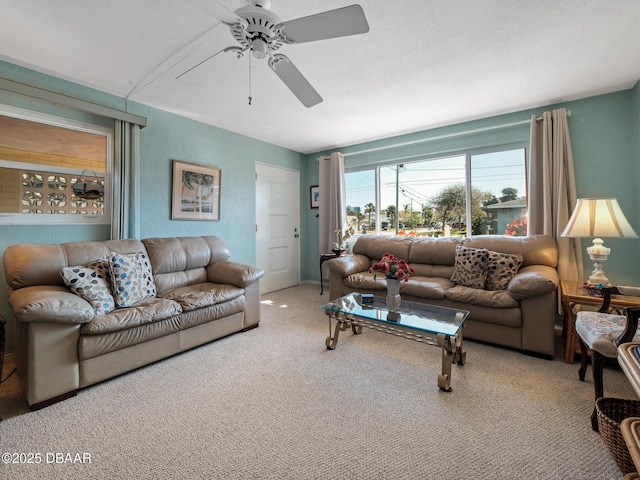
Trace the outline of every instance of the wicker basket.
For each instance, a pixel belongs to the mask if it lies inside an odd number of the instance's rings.
[[[602,397],[596,401],[596,407],[599,431],[609,450],[620,470],[625,474],[636,471],[636,468],[631,458],[620,429],[620,425],[623,420],[628,417],[640,417],[640,401],[623,399]]]

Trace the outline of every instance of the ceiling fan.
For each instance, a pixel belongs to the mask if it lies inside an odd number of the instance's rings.
[[[254,0],[247,6],[239,8],[233,12],[215,0],[187,0],[192,4],[228,26],[232,35],[239,45],[225,48],[221,52],[235,52],[240,59],[247,51],[255,58],[260,59],[268,58],[268,65],[300,101],[308,108],[322,102],[323,99],[287,56],[276,52],[285,44],[296,44],[364,33],[369,32],[369,26],[361,6],[356,4],[284,22],[275,14],[269,10],[271,0]],[[208,60],[214,57],[217,53],[177,76],[179,78]]]

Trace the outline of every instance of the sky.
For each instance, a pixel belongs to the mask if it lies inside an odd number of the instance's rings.
[[[396,165],[380,167],[381,189],[381,210],[390,205],[395,205],[396,199],[395,188],[398,175],[400,191],[398,202],[401,211],[408,203],[413,211],[419,211],[428,203],[429,199],[446,187],[455,184],[465,184],[465,155],[446,158],[407,163],[396,172]],[[519,149],[471,156],[471,185],[484,192],[489,191],[498,198],[502,195],[502,190],[506,188],[515,188],[518,192],[518,196],[525,196],[526,192],[524,149]],[[345,174],[346,206],[359,207],[363,211],[366,203],[375,203],[375,169],[349,173]]]

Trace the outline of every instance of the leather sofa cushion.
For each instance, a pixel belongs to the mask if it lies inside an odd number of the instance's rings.
[[[223,303],[241,297],[244,293],[244,289],[226,284],[203,283],[192,285],[171,289],[164,292],[159,296],[177,302],[182,306],[182,311],[187,312],[196,309]]]
[[[155,238],[143,239],[142,242],[145,246],[153,267],[154,275],[167,273],[180,272],[206,266],[211,263],[228,259],[230,255],[228,249],[219,237],[209,236],[202,237],[189,237]]]
[[[519,302],[512,297],[507,291],[490,291],[457,285],[446,291],[446,298],[453,301],[470,304],[496,308],[511,308],[519,306]]]
[[[522,267],[533,265],[545,265],[555,268],[557,265],[558,256],[556,243],[552,236],[544,235],[533,235],[522,237],[514,237],[499,235],[486,235],[467,238],[463,242],[465,246],[475,248],[485,248],[492,251],[522,255],[523,259]]]
[[[207,273],[205,267],[200,267],[198,268],[170,273],[164,273],[158,274],[154,271],[154,280],[155,282],[157,295],[161,295],[161,293],[178,287],[193,285],[207,282]]]
[[[225,302],[185,312],[180,316],[180,329],[185,330],[195,326],[210,322],[214,320],[222,319],[238,313],[243,313],[246,308],[246,297],[244,295]]]
[[[172,300],[154,297],[145,299],[129,307],[117,309],[106,315],[95,316],[89,323],[83,325],[81,329],[81,335],[95,335],[135,328],[139,326],[164,320],[179,315],[182,311],[180,304]]]
[[[454,285],[448,278],[414,276],[410,277],[409,282],[400,282],[400,293],[406,295],[414,296],[429,299],[444,299],[446,291]],[[373,274],[367,272],[363,272],[348,276],[344,280],[345,285],[358,290],[366,290],[374,292],[384,295],[386,291],[386,281],[383,276],[378,275],[376,280],[373,279]]]
[[[464,239],[460,237],[442,237],[438,238],[426,237],[415,237],[410,248],[408,263],[413,264],[442,265],[453,266],[455,258],[456,248]]]
[[[412,276],[408,282],[401,283],[401,294],[409,295],[429,299],[444,299],[447,291],[454,285],[448,278],[413,276]]]
[[[175,316],[166,319],[138,326],[137,328],[131,328],[93,335],[81,335],[78,344],[78,355],[80,360],[86,360],[131,346],[150,341],[179,331],[182,318]],[[84,368],[81,362],[80,368]]]
[[[377,291],[382,291],[386,290],[386,282],[383,275],[378,274],[376,279],[373,278],[373,274],[366,272],[357,273],[350,275],[343,280],[345,285],[354,289]]]
[[[373,263],[378,262],[385,253],[390,253],[403,260],[408,261],[409,257],[409,250],[414,237],[395,237],[371,235],[361,235],[353,246],[353,253],[365,255],[370,258]]]
[[[144,245],[138,240],[130,239],[123,239],[100,242],[73,242],[56,245],[40,244],[21,244],[8,246],[5,250],[3,256],[5,275],[8,285],[13,289],[18,289],[23,287],[41,285],[63,285],[63,280],[59,271],[64,267],[80,265],[84,265],[95,260],[108,257],[110,252],[125,254],[145,251]]]
[[[557,288],[557,274],[554,268],[542,265],[533,265],[522,268],[511,280],[508,285],[508,292],[514,298],[519,300],[525,298],[532,297],[555,291]]]
[[[263,270],[255,266],[229,260],[224,260],[211,264],[206,267],[209,281],[221,284],[230,284],[241,288],[245,288],[261,278],[265,274]]]
[[[44,285],[40,286],[30,286],[11,291],[9,295],[9,301],[16,319],[23,322],[47,322],[76,324],[87,323],[93,318],[95,313],[93,307],[85,300],[71,292],[66,286]]]

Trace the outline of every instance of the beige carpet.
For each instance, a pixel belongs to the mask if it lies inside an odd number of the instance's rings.
[[[36,412],[29,412],[22,399],[15,374],[0,389],[0,452],[40,453],[42,464],[0,464],[0,479],[173,478],[256,479],[618,479],[622,477],[600,436],[590,429],[593,389],[591,381],[580,383],[577,378],[577,365],[563,364],[560,338],[553,362],[466,340],[467,364],[454,367],[451,394],[436,388],[440,367],[439,349],[367,329],[360,336],[344,331],[334,352],[324,348],[329,324],[320,306],[328,297],[319,295],[319,287],[309,284],[265,295],[260,328],[229,337],[81,391],[78,396]],[[605,371],[606,396],[635,398],[623,374],[614,366]],[[74,454],[90,453],[91,463],[55,464],[56,453]]]

